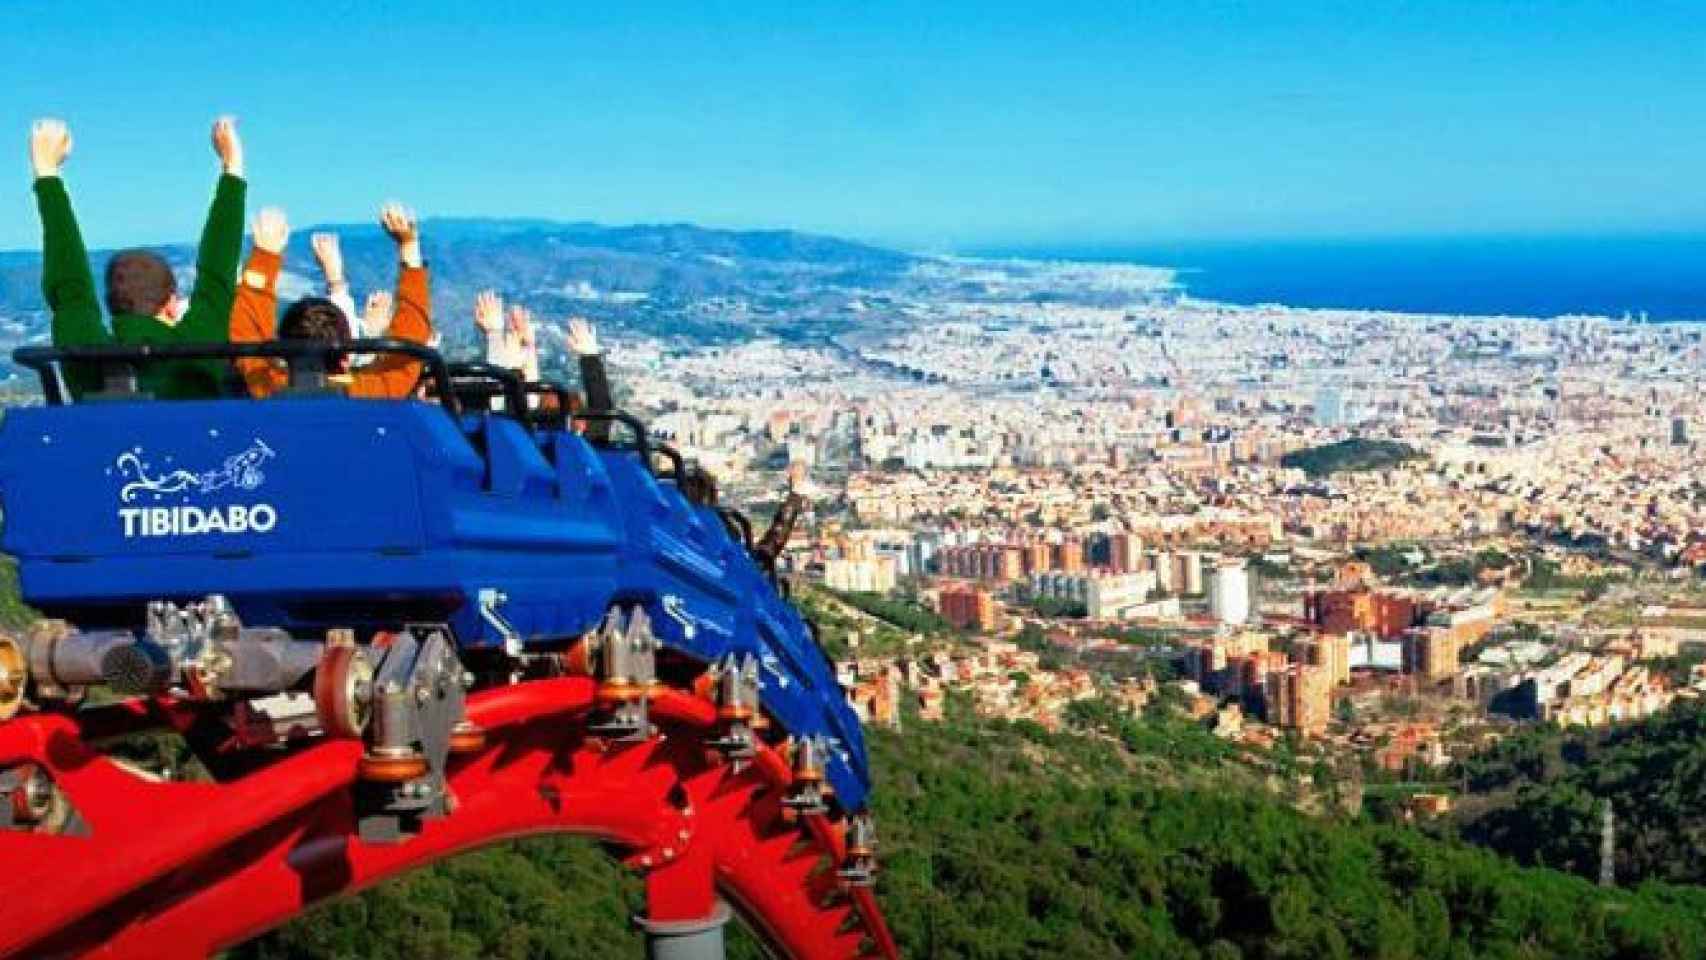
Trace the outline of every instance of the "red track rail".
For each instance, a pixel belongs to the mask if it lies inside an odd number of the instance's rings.
[[[151,720],[181,721],[172,703],[147,711],[134,704],[83,715],[35,714],[0,724],[0,766],[31,762],[45,767],[91,828],[88,837],[0,831],[0,904],[10,904],[0,925],[0,956],[202,958],[272,928],[317,903],[450,856],[504,839],[551,833],[593,835],[629,850],[628,863],[646,873],[648,920],[699,920],[712,914],[720,894],[779,955],[797,959],[899,956],[869,888],[846,889],[833,872],[845,853],[839,825],[809,816],[803,829],[785,819],[779,800],[791,777],[786,761],[769,749],[739,772],[703,746],[716,714],[708,700],[668,691],[651,704],[661,735],[639,744],[608,744],[586,735],[582,719],[593,703],[594,681],[569,677],[483,691],[469,697],[468,717],[489,733],[485,749],[452,765],[449,780],[456,808],[404,844],[370,845],[356,839],[351,789],[361,746],[355,741],[321,741],[231,783],[156,783],[131,773],[88,747],[85,736]]]

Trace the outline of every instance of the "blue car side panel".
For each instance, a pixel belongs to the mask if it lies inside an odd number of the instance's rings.
[[[393,626],[401,611],[444,619],[467,650],[493,647],[506,639],[479,607],[483,590],[503,595],[496,612],[525,642],[559,643],[596,627],[613,602],[641,604],[665,647],[707,664],[747,654],[760,659],[763,703],[791,735],[829,737],[826,774],[846,806],[860,808],[870,787],[861,732],[829,665],[793,606],[781,598],[713,511],[692,504],[631,451],[595,449],[571,431],[534,431],[510,418],[481,412],[454,420],[433,404],[306,396],[261,401],[123,402],[12,410],[0,424],[0,501],[6,512],[0,547],[17,558],[24,599],[49,613],[140,622],[144,601],[225,594],[248,622],[282,626],[305,635],[334,626]]]

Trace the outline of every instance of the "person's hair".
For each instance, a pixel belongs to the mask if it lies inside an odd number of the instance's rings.
[[[702,506],[715,507],[718,502],[718,492],[715,478],[702,467],[696,464],[688,467],[680,482],[680,490],[688,500]]]
[[[150,251],[134,249],[118,252],[108,261],[105,274],[106,302],[109,312],[114,315],[122,314],[152,316],[165,307],[177,291],[175,278],[170,267],[162,257]]]
[[[292,304],[285,312],[280,321],[278,335],[281,340],[311,340],[340,344],[350,339],[349,322],[341,308],[328,299],[319,297],[305,297]],[[348,359],[347,355],[328,362],[328,373],[341,373],[347,371]]]
[[[279,338],[287,340],[315,340],[333,343],[341,343],[350,339],[348,320],[341,309],[329,299],[317,297],[306,297],[295,302],[284,312],[279,325]]]

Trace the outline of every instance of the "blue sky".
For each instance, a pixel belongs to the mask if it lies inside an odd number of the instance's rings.
[[[793,226],[934,251],[1005,245],[1143,243],[1160,239],[1688,231],[1706,227],[1706,21],[1696,4],[1421,2],[886,3],[738,2],[558,4],[241,4],[222,14],[177,3],[0,3],[0,131],[14,130],[15,183],[0,209],[0,249],[39,243],[22,146],[29,120],[44,113],[68,118],[78,142],[67,176],[92,243],[132,243],[194,236],[214,168],[205,129],[218,111],[238,114],[248,145],[252,203],[282,203],[297,223],[365,218],[381,199],[399,195],[430,215],[521,215],[616,222],[685,220],[731,227]]]

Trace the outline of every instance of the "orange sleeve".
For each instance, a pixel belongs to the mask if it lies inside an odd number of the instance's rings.
[[[252,251],[240,278],[230,317],[229,339],[233,344],[270,342],[276,338],[277,277],[282,263],[281,255],[256,248]],[[283,388],[289,380],[286,373],[277,360],[252,358],[236,360],[236,365],[252,397],[263,398]]]
[[[395,313],[387,333],[387,337],[424,345],[429,343],[432,335],[428,273],[426,268],[403,267],[400,272],[395,297]],[[398,399],[407,397],[414,389],[420,377],[422,365],[420,361],[393,354],[383,354],[373,363],[357,371],[353,376],[348,395],[353,397]]]

